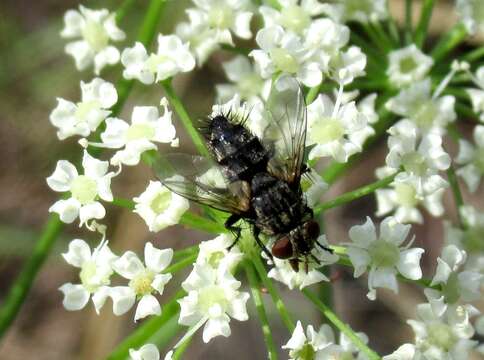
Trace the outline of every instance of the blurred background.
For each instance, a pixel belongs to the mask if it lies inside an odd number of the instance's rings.
[[[47,210],[58,196],[47,187],[45,178],[50,175],[59,159],[74,160],[80,158],[80,150],[75,138],[60,142],[48,120],[49,114],[56,104],[56,97],[74,100],[80,97],[79,81],[91,79],[90,71],[80,73],[75,70],[73,60],[62,52],[66,41],[59,37],[64,12],[79,5],[79,1],[31,0],[0,0],[0,304],[25,261],[29,257],[48,214]],[[103,359],[135,326],[132,312],[116,318],[107,306],[98,317],[90,305],[82,311],[68,312],[61,306],[62,297],[57,288],[64,283],[77,280],[77,272],[63,261],[60,253],[66,251],[69,240],[79,237],[94,244],[98,240],[86,231],[79,231],[75,224],[66,227],[38,276],[16,320],[0,344],[0,360],[33,359]],[[387,291],[380,291],[378,301],[371,302],[366,299],[366,279],[355,280],[343,268],[335,267],[331,270],[334,281],[331,285],[335,310],[357,331],[364,331],[369,337],[371,346],[381,354],[388,354],[404,342],[412,342],[412,332],[404,321],[415,316],[415,305],[425,301],[421,289],[402,282],[399,296]],[[119,253],[129,249],[140,253],[146,241],[151,241],[157,246],[179,249],[209,238],[205,234],[174,226],[156,234],[149,233],[143,221],[136,214],[107,204],[108,239],[112,248]],[[264,359],[265,349],[258,321],[254,315],[248,322],[231,321],[232,335],[228,340],[220,336],[205,346],[197,335],[185,355],[185,359],[225,359],[229,353],[231,359]],[[209,112],[214,96],[214,84],[225,81],[220,63],[231,55],[216,55],[200,70],[176,80],[175,85],[193,118],[203,116]],[[375,212],[375,199],[370,196],[344,207],[328,211],[325,217],[329,242],[347,241],[347,231],[351,225],[363,222],[365,216]],[[373,169],[384,163],[385,143],[371,150],[353,170],[335,184],[324,197],[328,198],[374,181]],[[425,226],[414,226],[418,246],[426,248],[423,265],[426,276],[431,276],[442,242],[442,222],[427,216]],[[127,169],[114,181],[113,192],[127,198],[140,194],[153,177],[150,169],[143,165]],[[323,319],[296,291],[291,292],[281,286],[281,291],[290,310],[306,324],[319,325]],[[161,88],[147,87],[137,83],[120,117],[128,120],[133,105],[157,105],[162,94]],[[440,0],[431,23],[431,35],[438,36],[451,27],[455,20],[452,2]],[[149,1],[139,0],[119,25],[128,36],[122,47],[133,43],[141,17]],[[159,30],[168,34],[176,22],[186,18],[183,11],[189,1],[169,1]],[[268,296],[267,304],[276,344],[285,344],[290,336],[279,319]],[[189,269],[171,282],[161,299],[161,303],[178,289]],[[83,1],[86,7],[116,9],[119,1]],[[102,78],[115,82],[121,72],[119,66],[105,69]],[[391,9],[397,18],[403,18],[403,1],[391,1]],[[483,201],[464,194],[466,202],[484,208]],[[452,219],[454,206],[448,193],[444,202]],[[190,143],[180,130],[182,148]],[[416,19],[420,8],[417,4],[414,8]],[[280,350],[281,358],[287,358],[287,352]],[[254,308],[250,302],[250,312],[254,314]]]

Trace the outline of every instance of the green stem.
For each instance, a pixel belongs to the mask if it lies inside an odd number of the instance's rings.
[[[116,18],[116,22],[119,24],[124,18],[131,9],[135,2],[135,0],[124,0],[123,2],[118,9],[115,16]]]
[[[171,83],[171,79],[167,79],[161,83],[164,89],[170,103],[175,110],[196,147],[200,155],[209,156],[209,154],[204,141],[199,133],[194,126],[192,121],[179,97],[176,94],[173,88]]]
[[[315,100],[319,93],[320,92],[321,84],[318,85],[309,89],[308,93],[307,93],[305,101],[306,101],[306,105],[308,105],[312,103]]]
[[[226,44],[222,44],[221,47],[224,50],[228,52],[234,53],[240,55],[246,56],[247,57],[251,51],[251,49],[247,48],[242,48]]]
[[[227,232],[227,229],[222,225],[206,218],[187,211],[182,216],[179,223],[189,228],[210,233],[218,234]],[[121,198],[114,198],[112,204],[121,207],[131,210],[135,209],[135,204],[132,200]]]
[[[484,46],[483,46],[476,48],[477,49],[471,51],[464,56],[463,59],[464,60],[469,62],[473,62],[479,60],[483,57],[484,57]]]
[[[398,43],[394,41],[394,40],[388,33],[384,31],[382,27],[381,22],[377,21],[373,22],[371,22],[370,25],[375,31],[380,38],[383,39],[390,49],[392,49],[398,46]]]
[[[18,277],[7,294],[0,310],[0,338],[2,337],[17,315],[29,291],[38,272],[48,256],[53,244],[60,233],[64,226],[56,214],[50,215],[37,243],[34,248],[32,255],[27,261]],[[163,0],[152,0],[144,18],[139,35],[139,40],[147,46],[153,39],[156,32],[156,26],[160,18],[165,1]],[[112,116],[116,116],[120,111],[128,96],[133,86],[133,81],[128,81],[123,79],[117,84],[118,94],[118,101],[112,109]],[[96,155],[101,150],[95,149],[92,155]]]
[[[460,226],[464,228],[465,228],[465,223],[462,218],[460,214],[460,209],[464,204],[462,195],[454,167],[451,165],[447,171],[447,175],[448,179],[454,199],[456,208],[457,210],[457,214]]]
[[[467,32],[463,24],[460,23],[456,25],[444,35],[434,47],[431,53],[431,55],[435,62],[439,62],[443,59],[457,46],[466,38]]]
[[[254,266],[263,284],[268,291],[284,324],[291,333],[294,331],[295,327],[294,323],[277,289],[274,285],[272,281],[268,278],[266,269],[263,264],[259,256],[256,256],[251,259]]]
[[[409,45],[412,41],[413,26],[412,24],[413,4],[413,0],[405,0],[405,44]]]
[[[387,42],[385,38],[381,37],[381,35],[368,23],[364,23],[366,24],[362,24],[363,28],[368,36],[374,44],[376,44],[379,49],[385,54],[389,52],[391,49],[391,45]]]
[[[256,307],[264,338],[265,343],[268,351],[268,358],[271,360],[277,359],[277,353],[266,313],[263,302],[256,273],[253,266],[250,262],[246,262],[244,267],[250,286],[253,300]]]
[[[187,294],[182,290],[175,294],[175,296],[167,303],[163,307],[161,315],[153,317],[146,321],[120,343],[108,357],[107,360],[126,360],[130,348],[138,348],[150,340],[157,332],[163,332],[164,326],[166,324],[172,319],[176,317],[179,311],[179,305],[176,301]],[[176,332],[167,333],[165,330],[166,336],[175,337]]]
[[[376,352],[369,348],[355,332],[346,324],[326,305],[317,298],[316,295],[307,289],[303,289],[302,292],[321,312],[331,323],[349,338],[358,349],[362,352],[371,360],[377,360],[382,359]]]
[[[192,254],[166,268],[163,272],[164,273],[169,273],[173,274],[185,268],[189,265],[193,264],[196,259],[198,255],[198,249],[196,249],[194,254]]]
[[[172,360],[177,360],[181,359],[184,353],[189,346],[193,338],[193,336],[191,336],[181,343],[174,352],[172,358]]]
[[[57,214],[51,214],[45,226],[41,236],[36,243],[31,256],[25,265],[9,291],[3,303],[0,313],[0,339],[4,334],[13,321],[25,299],[39,270],[48,256],[56,239],[65,225],[60,220]]]
[[[434,5],[436,0],[423,0],[422,8],[421,13],[420,19],[415,32],[414,37],[414,42],[419,48],[423,48],[422,47],[426,38],[429,24],[432,14]]]
[[[314,210],[315,214],[319,214],[319,213],[327,210],[353,201],[364,196],[371,194],[378,189],[388,186],[394,179],[397,174],[392,174],[394,175],[389,176],[370,184],[364,186],[354,190],[341,195],[329,201],[315,207]]]

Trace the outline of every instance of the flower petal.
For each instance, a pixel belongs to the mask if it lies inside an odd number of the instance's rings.
[[[81,285],[74,285],[70,283],[67,283],[63,285],[58,289],[64,294],[63,305],[67,311],[74,311],[79,310],[85,307],[89,300],[90,295],[88,291]]]
[[[139,302],[136,311],[134,320],[137,321],[149,315],[161,315],[161,308],[159,303],[157,299],[152,295],[144,295]]]
[[[83,263],[91,259],[91,251],[89,246],[84,240],[80,239],[74,239],[69,243],[68,252],[62,254],[67,263],[78,268],[82,267]]]
[[[146,264],[148,268],[156,273],[159,273],[165,269],[169,265],[172,260],[173,254],[173,249],[158,249],[153,246],[151,242],[147,242],[145,246],[144,251],[144,259]]]

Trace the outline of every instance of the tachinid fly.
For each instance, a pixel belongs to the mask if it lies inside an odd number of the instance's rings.
[[[206,120],[199,129],[205,139],[213,159],[183,154],[167,154],[162,156],[157,168],[157,174],[164,185],[174,192],[186,198],[231,214],[226,221],[225,226],[236,234],[234,245],[240,236],[241,228],[235,225],[240,220],[244,220],[251,225],[256,242],[268,256],[289,260],[294,270],[298,272],[300,261],[307,265],[309,260],[319,261],[310,253],[316,245],[327,251],[332,251],[318,242],[320,228],[305,200],[301,187],[301,178],[307,170],[304,160],[306,133],[306,108],[302,91],[298,82],[291,77],[283,77],[275,82],[266,105],[265,114],[268,124],[260,138],[250,132],[245,124],[246,119],[241,119],[232,112],[218,114]],[[270,253],[259,237],[262,233],[275,239]]]

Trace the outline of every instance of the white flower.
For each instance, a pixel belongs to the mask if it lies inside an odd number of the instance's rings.
[[[484,66],[480,66],[477,70],[474,78],[473,79],[474,83],[479,87],[478,89],[474,88],[470,88],[466,89],[467,92],[471,100],[474,112],[481,115],[479,118],[481,122],[484,122]]]
[[[419,48],[414,43],[404,48],[392,51],[389,53],[388,58],[389,66],[387,70],[387,74],[391,83],[398,87],[403,87],[423,79],[433,65],[433,59],[421,52]]]
[[[130,358],[133,360],[158,360],[160,359],[160,355],[157,347],[153,344],[149,343],[144,345],[137,350],[131,348],[129,351]]]
[[[80,38],[82,39],[68,43],[65,48],[66,53],[73,56],[78,70],[84,70],[94,62],[95,75],[98,75],[104,66],[116,64],[120,57],[118,49],[113,46],[109,45],[109,41],[119,41],[125,39],[125,33],[116,26],[115,14],[110,14],[108,10],[104,9],[98,10],[91,10],[80,5],[78,10],[69,10],[65,13],[64,18],[65,26],[61,33],[62,37],[70,39]]]
[[[190,72],[195,66],[195,60],[189,49],[188,43],[182,43],[181,39],[175,35],[165,35],[160,34],[158,37],[158,48],[157,53],[148,54],[143,44],[137,42],[134,47],[125,49],[121,56],[121,61],[125,68],[122,75],[127,79],[136,79],[145,84],[149,84],[167,79],[181,72]]]
[[[245,39],[250,39],[252,35],[250,28],[250,22],[253,15],[250,11],[250,2],[246,0],[192,0],[197,7],[187,9],[186,12],[190,20],[190,25],[197,29],[199,27],[213,30],[212,36],[214,37],[217,43],[221,43],[233,45],[231,31],[240,38]]]
[[[91,296],[97,314],[104,304],[109,292],[110,278],[113,272],[112,267],[112,263],[117,257],[112,253],[107,244],[107,241],[103,241],[91,252],[89,245],[83,240],[79,239],[75,239],[70,242],[68,252],[62,254],[67,263],[77,268],[80,268],[79,276],[81,283],[77,284],[67,283],[58,288],[64,295],[63,304],[66,309],[70,311],[79,310],[85,307]]]
[[[244,255],[239,249],[238,245],[234,245],[229,252],[228,248],[234,243],[234,237],[228,234],[222,234],[211,240],[200,242],[198,256],[196,260],[196,264],[203,265],[209,265],[215,269],[221,266],[227,268],[231,272],[242,259]]]
[[[371,125],[375,124],[378,121],[379,117],[375,109],[375,102],[377,98],[377,94],[373,93],[366,96],[360,100],[356,103],[357,109],[359,113],[366,117],[369,126],[365,126],[365,127],[350,134],[351,139],[358,144],[364,144],[368,138],[374,135],[375,131]]]
[[[172,112],[168,110],[168,103],[164,97],[161,103],[164,109],[164,113],[161,117],[157,107],[152,106],[134,106],[131,118],[131,124],[117,118],[108,118],[106,121],[106,130],[100,135],[105,147],[119,149],[111,159],[111,164],[116,165],[123,164],[131,166],[139,163],[141,154],[146,151],[158,149],[155,143],[166,143],[177,144],[176,130],[172,123]]]
[[[473,136],[476,146],[472,145],[469,141],[462,139],[459,140],[459,152],[457,158],[455,159],[456,163],[462,165],[457,171],[457,174],[462,177],[470,192],[475,192],[479,186],[481,178],[484,174],[484,125],[477,125],[474,129]]]
[[[406,343],[402,345],[395,351],[391,354],[382,357],[383,360],[412,360],[416,359],[415,356],[416,352],[415,345]]]
[[[322,196],[328,188],[328,185],[318,173],[315,170],[311,169],[307,172],[307,176],[301,178],[301,187],[302,187],[307,205],[311,208],[313,208],[318,205],[320,200]]]
[[[96,78],[88,83],[81,82],[81,101],[77,103],[65,100],[61,98],[57,98],[58,103],[57,106],[50,115],[50,121],[54,126],[58,128],[57,136],[61,140],[65,139],[71,136],[78,135],[86,137],[92,132],[96,130],[99,125],[110,113],[109,109],[117,102],[118,96],[114,85],[100,78]]]
[[[330,76],[337,82],[344,85],[350,84],[354,79],[356,77],[362,76],[366,74],[365,70],[367,62],[366,56],[358,46],[351,46],[345,51],[337,53],[337,56],[332,58],[329,64]]]
[[[335,343],[335,336],[331,327],[324,323],[316,333],[312,325],[309,325],[305,333],[300,321],[298,321],[295,329],[291,337],[287,343],[281,347],[284,349],[289,349],[289,356],[291,360],[324,359],[354,359],[363,360],[368,358],[363,354],[357,354],[358,351],[347,337],[341,334],[339,345]],[[366,335],[362,333],[356,333],[366,344],[369,341]]]
[[[396,275],[399,273],[405,277],[412,280],[419,280],[422,276],[422,272],[420,268],[420,259],[425,249],[417,248],[410,248],[413,238],[406,247],[401,247],[407,237],[410,230],[410,225],[404,225],[396,222],[394,218],[390,217],[385,218],[380,225],[380,232],[378,238],[372,220],[368,217],[365,224],[353,226],[349,231],[349,235],[353,243],[348,244],[348,255],[354,267],[354,276],[359,277],[369,269],[368,284],[369,289],[368,298],[372,300],[376,299],[376,292],[375,288],[380,287],[387,288],[397,293],[398,291],[398,285]]]
[[[445,191],[446,182],[438,175],[431,175],[423,185],[421,181],[418,177],[404,173],[400,173],[390,185],[391,188],[376,190],[377,205],[378,209],[375,215],[382,216],[394,212],[394,216],[399,222],[406,223],[410,222],[417,223],[423,223],[423,218],[421,213],[417,207],[422,204],[430,214],[436,217],[440,216],[445,212],[442,203],[442,197]]]
[[[482,240],[482,235],[484,232],[484,213],[477,211],[473,206],[463,206],[459,208],[460,217],[465,225],[463,229],[459,227],[454,227],[448,222],[444,222],[445,236],[445,243],[454,245],[461,249],[466,251],[468,258],[465,264],[465,269],[471,271],[478,272],[484,275],[484,243]]]
[[[272,26],[259,30],[256,36],[256,41],[260,49],[252,50],[249,56],[253,57],[259,68],[261,76],[266,79],[271,77],[274,73],[279,72],[291,74],[305,86],[312,87],[320,84],[323,78],[320,66],[317,61],[311,58],[312,52],[304,48],[301,38],[290,32],[285,32],[283,28],[279,26]]]
[[[408,320],[407,322],[412,328],[415,334],[415,345],[416,359],[441,359],[464,360],[468,359],[469,351],[476,346],[477,342],[469,339],[474,335],[474,330],[469,321],[470,314],[468,309],[462,306],[449,306],[443,314],[438,315],[433,312],[430,304],[421,304],[417,306],[417,316],[418,320]],[[407,350],[407,353],[411,352]]]
[[[460,300],[467,302],[471,302],[480,298],[480,285],[484,276],[478,273],[470,271],[459,271],[466,261],[467,256],[466,252],[453,245],[449,245],[443,248],[441,257],[437,257],[437,268],[430,286],[439,285],[441,290],[426,288],[424,291],[434,313],[439,316],[445,312],[447,308],[447,304],[454,304]]]
[[[220,45],[215,36],[215,31],[205,27],[202,23],[195,26],[189,22],[182,22],[177,25],[175,32],[183,41],[189,43],[189,47],[194,56],[199,67],[203,65],[213,52],[219,49]]]
[[[180,324],[190,326],[194,332],[199,328],[204,325],[203,336],[203,340],[206,344],[214,337],[221,335],[227,338],[231,333],[229,323],[231,317],[240,321],[244,321],[248,319],[246,307],[246,303],[249,297],[248,293],[239,291],[241,283],[234,278],[227,268],[220,266],[216,269],[206,264],[195,264],[193,270],[187,278],[182,284],[183,289],[189,294],[178,301],[181,308],[179,322]]]
[[[484,32],[484,8],[482,2],[479,0],[456,0],[456,8],[461,18],[461,20],[466,28],[469,34],[474,35],[477,31]]]
[[[322,14],[326,7],[317,0],[303,0],[300,2],[297,0],[280,0],[279,3],[282,9],[278,10],[269,6],[260,6],[259,11],[263,17],[264,21],[264,27],[269,27],[275,25],[280,25],[286,30],[302,35],[307,28],[312,24],[312,17],[316,17]]]
[[[439,172],[449,168],[451,161],[450,157],[444,150],[442,146],[442,137],[437,134],[426,134],[419,141],[418,130],[415,124],[408,120],[401,120],[387,131],[391,135],[388,139],[389,152],[386,158],[386,163],[390,173],[397,173],[401,167],[404,171],[396,177],[403,176],[407,178],[414,175],[418,180],[418,193],[427,190],[431,187],[433,192],[439,187],[443,187],[447,186],[447,182],[437,174]]]
[[[341,0],[334,4],[327,4],[325,10],[326,14],[337,21],[345,23],[349,21],[355,21],[363,23],[376,22],[386,19],[388,17],[387,0]]]
[[[430,77],[426,79],[412,84],[407,88],[400,91],[398,95],[390,99],[385,105],[388,110],[411,120],[419,129],[423,134],[433,132],[444,135],[446,128],[449,123],[454,122],[457,117],[454,108],[455,102],[455,98],[450,95],[439,97],[432,96],[431,89],[431,82]]]
[[[310,285],[323,281],[329,281],[329,279],[320,271],[321,267],[332,264],[338,261],[339,257],[336,255],[315,246],[308,261],[308,270],[306,273],[306,263],[303,261],[299,263],[299,271],[294,271],[289,260],[284,260],[276,258],[273,258],[273,266],[267,276],[285,284],[291,289],[297,288],[302,289]],[[322,245],[328,245],[325,235],[321,235],[317,240]],[[313,260],[317,258],[317,263]]]
[[[223,63],[222,66],[227,77],[232,83],[216,85],[217,97],[221,103],[231,100],[236,94],[239,94],[240,98],[251,104],[255,104],[261,102],[267,98],[269,94],[271,81],[262,79],[255,68],[245,56],[240,55],[235,57],[231,60]]]
[[[315,145],[311,150],[309,154],[309,159],[312,159],[325,156],[330,156],[339,162],[346,162],[350,156],[362,150],[361,138],[352,138],[352,134],[364,129],[368,126],[366,117],[359,112],[354,102],[341,105],[338,109],[328,96],[320,94],[317,99],[307,107],[308,117],[307,145]]]
[[[125,253],[113,263],[113,269],[120,275],[125,278],[130,280],[128,286],[118,286],[111,288],[110,295],[113,301],[113,313],[119,316],[129,311],[134,304],[136,300],[139,300],[134,319],[136,321],[150,315],[161,315],[161,308],[157,299],[153,294],[157,293],[162,295],[165,286],[173,276],[162,272],[168,267],[172,260],[173,254],[173,249],[157,249],[149,242],[145,244],[144,253],[145,266],[135,253],[129,250]]]
[[[172,192],[167,188],[163,186],[161,182],[157,181],[151,181],[146,189],[140,196],[133,199],[136,204],[134,212],[138,213],[146,223],[150,231],[157,232],[167,227],[178,223],[183,214],[188,210],[189,206],[188,200]],[[182,177],[176,174],[171,180]]]
[[[101,161],[94,158],[86,151],[84,153],[82,163],[84,174],[80,176],[74,165],[68,161],[62,160],[58,161],[55,171],[51,176],[47,178],[47,182],[50,188],[57,192],[70,192],[70,198],[59,200],[49,208],[49,212],[54,212],[59,214],[61,220],[66,223],[71,223],[79,216],[81,226],[89,220],[94,219],[102,219],[105,215],[105,209],[101,203],[97,201],[99,198],[105,201],[112,202],[113,196],[110,187],[112,178],[116,175],[111,172],[107,173],[109,164],[107,161]]]

